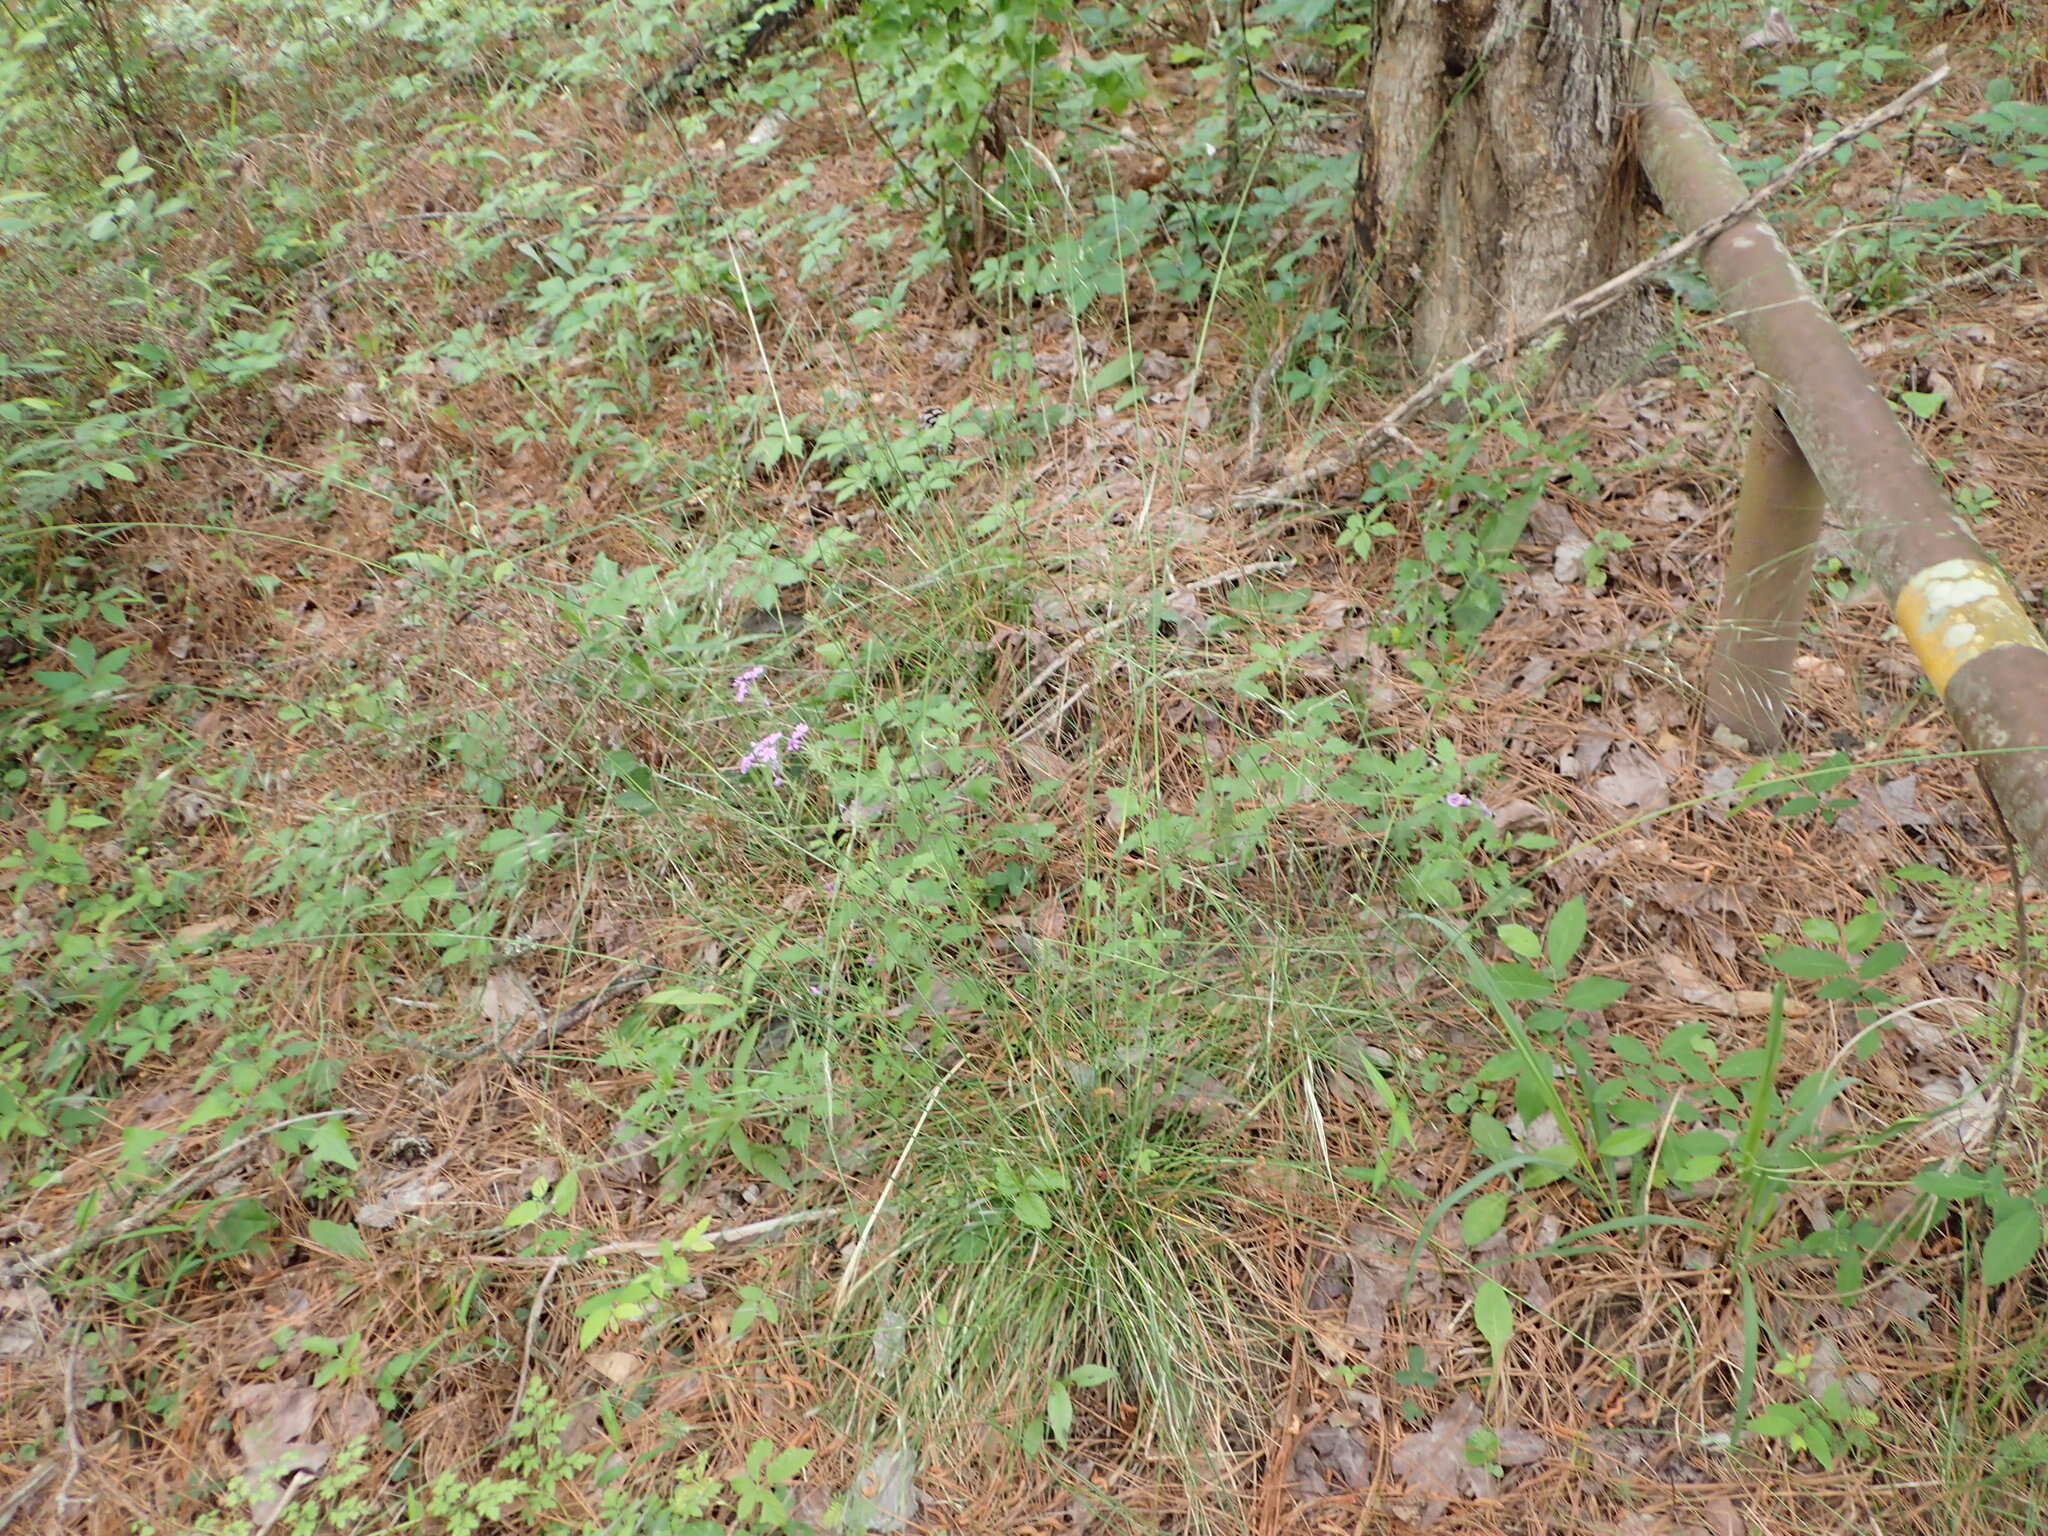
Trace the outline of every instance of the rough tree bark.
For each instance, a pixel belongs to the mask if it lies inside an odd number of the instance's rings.
[[[1414,365],[1427,371],[1596,284],[1634,259],[1641,201],[1634,158],[1626,141],[1629,68],[1618,0],[1384,0],[1370,60],[1355,215],[1368,274],[1364,319],[1401,328]],[[1630,372],[1658,331],[1648,297],[1608,312],[1525,375],[1525,382],[1556,380],[1572,393],[1590,393]]]

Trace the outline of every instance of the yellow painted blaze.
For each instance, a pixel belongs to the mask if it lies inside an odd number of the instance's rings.
[[[1994,567],[1981,560],[1961,558],[1936,563],[1913,576],[1901,591],[1895,611],[1897,621],[1938,694],[1944,695],[1952,678],[1966,663],[1999,646],[2015,644],[2048,650],[2048,646],[2027,617],[2011,587]]]

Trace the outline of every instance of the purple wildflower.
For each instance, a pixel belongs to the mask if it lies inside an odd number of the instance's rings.
[[[736,766],[735,771],[742,775],[761,767],[770,768],[773,782],[778,787],[786,782],[781,770],[783,755],[800,751],[811,727],[806,723],[799,723],[786,733],[780,731],[772,732],[756,741],[746,752]]]
[[[769,767],[773,772],[774,782],[778,784],[783,782],[779,766],[786,738],[783,732],[777,731],[764,736],[752,745],[736,766],[736,772],[743,775],[758,767]]]
[[[749,697],[753,683],[765,675],[766,670],[764,666],[757,665],[747,668],[734,679],[734,694],[735,702],[743,702]]]
[[[1455,808],[1463,808],[1469,806],[1473,803],[1469,796],[1460,792],[1453,792],[1445,795],[1444,802],[1447,806]]]

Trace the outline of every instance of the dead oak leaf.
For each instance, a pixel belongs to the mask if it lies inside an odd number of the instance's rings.
[[[1349,1230],[1347,1252],[1350,1275],[1350,1289],[1344,1326],[1354,1347],[1361,1350],[1366,1361],[1377,1361],[1386,1341],[1389,1308],[1400,1299],[1407,1276],[1399,1238],[1363,1223],[1354,1223]]]
[[[1373,1459],[1366,1440],[1358,1429],[1325,1422],[1308,1431],[1295,1446],[1289,1461],[1289,1485],[1299,1497],[1314,1498],[1371,1487],[1373,1479]]]
[[[1680,1002],[1728,1018],[1761,1018],[1769,1016],[1773,1005],[1772,993],[1751,989],[1729,989],[1715,982],[1677,955],[1668,953],[1655,956],[1663,991]],[[1787,998],[1784,1004],[1785,1017],[1791,1018],[1808,1016],[1811,1007],[1797,999]]]
[[[1628,745],[1616,751],[1607,758],[1608,772],[1593,781],[1591,787],[1601,798],[1620,808],[1645,812],[1661,810],[1670,805],[1670,775],[1663,765],[1642,749]]]
[[[1543,1438],[1519,1427],[1496,1430],[1497,1443],[1490,1458],[1482,1462],[1473,1455],[1475,1435],[1484,1428],[1479,1407],[1469,1394],[1463,1394],[1426,1429],[1406,1438],[1389,1457],[1392,1469],[1425,1505],[1413,1523],[1423,1529],[1435,1523],[1453,1501],[1491,1497],[1495,1487],[1494,1467],[1508,1468],[1532,1464],[1548,1456],[1550,1448]]]
[[[486,1023],[498,1029],[526,1018],[541,1019],[545,1016],[539,998],[530,983],[517,971],[510,968],[499,968],[491,973],[477,994],[478,1007]]]
[[[321,1392],[309,1386],[251,1382],[234,1390],[227,1402],[240,1418],[235,1435],[250,1499],[249,1514],[260,1530],[274,1523],[294,1494],[324,1468],[331,1452],[326,1444],[306,1440],[321,1405]]]

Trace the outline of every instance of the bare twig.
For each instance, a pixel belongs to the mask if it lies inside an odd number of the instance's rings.
[[[73,1324],[70,1348],[67,1353],[63,1382],[65,1471],[55,1498],[55,1511],[60,1523],[65,1523],[72,1507],[71,1490],[81,1469],[84,1458],[84,1448],[78,1433],[77,1369],[82,1330],[82,1324]]]
[[[1299,97],[1354,101],[1369,100],[1370,94],[1367,90],[1309,84],[1263,66],[1255,66],[1256,72],[1281,90],[1283,94]]]
[[[2011,1103],[2028,1033],[2030,944],[2027,908],[2014,835],[1980,760],[1973,763],[1982,792],[1990,806],[2002,838],[2015,922],[2015,945],[2014,1002],[2005,1057],[1999,1072],[1995,1115],[1987,1142],[1986,1165],[1995,1164],[2008,1121]]]
[[[956,1059],[932,1088],[903,1148],[891,1169],[881,1192],[849,1254],[833,1302],[833,1313],[842,1309],[857,1279],[860,1265],[873,1230],[892,1193],[923,1128],[943,1089],[967,1059],[963,1056]]]
[[[1950,67],[1944,64],[1893,100],[1804,150],[1782,171],[1718,217],[1696,227],[1663,250],[1549,311],[1534,323],[1478,347],[1436,373],[1338,451],[1295,474],[1234,498],[1239,506],[1284,506],[1369,458],[1393,438],[1394,430],[1426,409],[1459,372],[1488,367],[1528,347],[1560,328],[1577,325],[1612,306],[1656,273],[1686,259],[1788,187],[1823,157],[1904,113],[1947,78]]]
[[[1013,722],[1022,715],[1029,699],[1048,681],[1067,666],[1081,651],[1120,627],[1141,617],[1148,610],[1136,606],[1095,626],[1072,642],[1032,678],[1005,713],[1005,718]],[[1292,569],[1296,562],[1290,558],[1249,563],[1220,572],[1175,589],[1169,596],[1175,597],[1195,594],[1257,575],[1281,573]]]
[[[41,1494],[42,1490],[60,1473],[60,1464],[55,1458],[41,1463],[19,1484],[4,1504],[0,1504],[0,1532],[9,1529],[17,1516]]]
[[[649,963],[605,985],[597,992],[542,1020],[521,1044],[507,1050],[497,1035],[465,1050],[449,1050],[416,1033],[384,1026],[381,1034],[452,1065],[464,1065],[494,1055],[505,1064],[515,1066],[528,1054],[546,1045],[587,1019],[598,1007],[620,995],[645,988],[662,975],[662,968]],[[411,1002],[403,997],[392,1001]]]
[[[662,973],[660,967],[648,963],[613,981],[598,991],[543,1021],[523,1043],[508,1053],[508,1060],[515,1065],[530,1052],[552,1043],[557,1037],[580,1024],[602,1005],[620,995],[641,990],[652,984]]]
[[[1266,362],[1255,380],[1248,399],[1246,440],[1239,461],[1242,468],[1249,471],[1256,465],[1263,429],[1265,396],[1270,391],[1279,371],[1290,357],[1317,311],[1309,310],[1289,333],[1282,344]]]
[[[519,1255],[493,1256],[483,1261],[498,1267],[548,1267],[622,1255],[659,1257],[677,1241],[671,1237],[664,1239],[624,1240],[595,1246],[579,1254],[547,1257]],[[775,1234],[791,1227],[829,1219],[838,1215],[842,1207],[832,1206],[799,1210],[756,1222],[704,1233],[704,1240],[718,1246],[728,1246]]]
[[[197,1163],[125,1217],[103,1223],[64,1244],[10,1261],[0,1268],[0,1275],[10,1280],[23,1274],[45,1272],[69,1259],[129,1235],[154,1223],[203,1183],[232,1171],[250,1158],[262,1142],[279,1131],[321,1119],[354,1117],[358,1112],[350,1109],[329,1109],[288,1118],[255,1131]]]
[[[1015,731],[1011,739],[1013,744],[1026,742],[1036,736],[1053,731],[1059,723],[1094,687],[1094,679],[1089,679],[1046,706],[1035,718]]]
[[[1944,292],[1988,282],[1998,277],[2016,275],[2020,257],[2039,246],[2038,242],[2031,246],[2016,247],[2007,256],[1986,264],[1941,278],[1893,303],[1843,322],[1843,331],[1852,333],[1907,309],[1916,307]]]
[[[508,1435],[521,1410],[530,1375],[536,1341],[548,1292],[562,1269],[569,1261],[567,1256],[554,1256],[535,1290],[524,1337],[521,1368],[506,1427],[501,1433],[501,1439]]]

